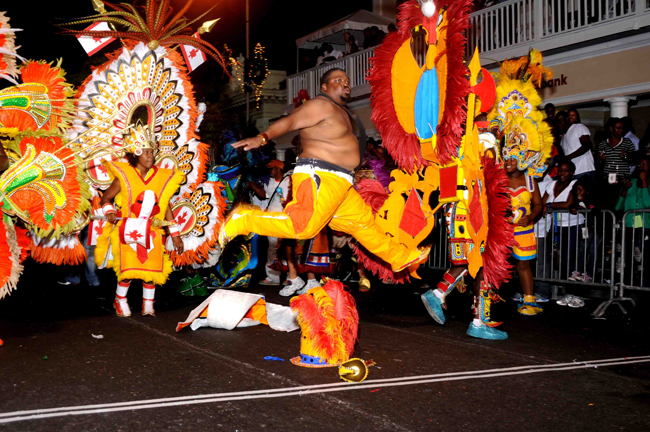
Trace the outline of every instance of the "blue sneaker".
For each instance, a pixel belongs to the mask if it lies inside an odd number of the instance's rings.
[[[444,324],[446,320],[442,307],[442,300],[435,295],[433,290],[429,290],[420,296],[427,310],[432,318],[437,322],[442,325]]]
[[[511,298],[511,299],[516,302],[523,302],[524,298],[522,294],[518,292]]]
[[[483,325],[477,326],[472,322],[468,328],[467,335],[477,338],[485,339],[490,340],[504,340],[508,338],[507,333],[501,330]]]

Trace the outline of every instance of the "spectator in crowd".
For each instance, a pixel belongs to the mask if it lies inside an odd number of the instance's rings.
[[[575,281],[579,281],[589,283],[593,281],[592,275],[596,273],[595,261],[597,258],[597,252],[602,242],[602,239],[596,227],[596,218],[600,213],[601,207],[598,195],[594,190],[594,186],[588,178],[584,176],[576,181],[572,190],[573,202],[570,207],[570,212],[575,215],[581,210],[587,210],[586,215],[587,222],[585,227],[582,232],[583,241],[580,242],[578,252],[578,270],[567,279]],[[585,247],[586,245],[587,266],[583,268],[584,257],[585,253]]]
[[[264,188],[265,199],[260,206],[263,209],[274,212],[278,211],[282,211],[289,192],[290,176],[284,176],[284,163],[279,160],[275,159],[270,161],[267,165],[271,172],[271,178],[268,183]],[[262,285],[280,285],[280,272],[270,267],[276,259],[278,244],[278,237],[267,237],[268,241],[268,247],[267,260],[265,268],[267,277],[259,283]]]
[[[548,184],[543,196],[544,212],[546,219],[547,238],[548,231],[552,229],[552,236],[554,244],[558,245],[559,255],[559,266],[560,278],[566,279],[568,275],[575,276],[577,256],[577,251],[579,235],[578,230],[584,223],[585,218],[583,214],[572,215],[568,213],[557,213],[558,210],[569,210],[574,203],[571,192],[576,180],[574,179],[575,165],[570,161],[563,161],[558,168],[558,179]],[[550,262],[548,262],[544,277],[553,277],[550,273]]]
[[[609,132],[609,137],[598,144],[597,151],[599,159],[603,165],[601,177],[598,182],[601,186],[601,191],[604,197],[603,202],[605,208],[611,210],[615,207],[619,197],[623,181],[629,178],[630,173],[629,166],[629,162],[635,152],[634,144],[627,138],[623,138],[624,132],[623,120],[618,118],[610,118],[605,126],[606,131]]]
[[[363,34],[364,38],[363,45],[364,50],[373,46],[374,46],[374,43],[371,37],[370,28],[371,27],[368,27],[363,30]]]
[[[627,179],[623,182],[623,186],[620,197],[616,206],[616,210],[626,212],[634,210],[650,209],[650,194],[648,173],[650,169],[650,156],[644,155],[640,159],[632,179]],[[625,218],[625,234],[626,242],[625,261],[626,265],[632,261],[631,256],[633,256],[636,263],[640,267],[644,261],[650,263],[649,257],[650,245],[648,241],[648,237],[650,233],[650,213],[630,213]],[[617,272],[622,272],[620,256],[617,263]],[[642,268],[635,268],[633,273],[640,270],[645,270]],[[633,239],[633,241],[627,241],[627,239]],[[630,281],[624,280],[625,284]],[[645,259],[642,261],[643,254]]]
[[[553,247],[552,238],[548,232],[549,228],[546,217],[541,217],[534,226],[535,234],[537,238],[537,246],[536,275],[534,283],[534,290],[537,303],[543,302],[547,302],[551,295],[551,284],[547,282],[539,280],[541,278],[551,278],[551,266]],[[557,172],[557,168],[553,163],[553,159],[549,158],[547,162],[548,169],[543,177],[537,184],[540,194],[543,198],[548,185],[554,182],[550,172]],[[512,299],[516,301],[523,301],[523,296],[518,292]]]
[[[568,110],[567,114],[568,122],[565,126],[569,126],[564,135],[561,142],[561,146],[565,155],[563,160],[570,161],[576,166],[575,175],[576,179],[588,175],[593,182],[595,178],[595,169],[594,158],[591,152],[592,146],[590,133],[587,127],[581,124],[579,114],[577,110],[572,108]]]
[[[333,48],[331,44],[326,43],[322,45],[323,54],[318,58],[317,67],[324,63],[333,61],[343,57],[343,53],[340,51]]]
[[[370,27],[370,34],[373,44],[372,46],[376,46],[380,45],[383,41],[386,35],[384,31],[380,30],[377,26],[374,26]]]
[[[388,25],[388,32],[391,33],[398,31],[398,30],[397,26],[393,23],[392,23]]]
[[[347,55],[355,53],[359,51],[359,48],[356,42],[356,40],[354,36],[349,32],[345,32],[344,34],[344,38],[346,43],[346,50],[345,55]]]
[[[639,152],[640,146],[639,147],[640,140],[635,134],[635,132],[632,119],[628,116],[620,118],[623,123],[623,137],[630,140],[634,144],[635,152]],[[632,174],[636,166],[636,161],[630,161],[629,167]]]
[[[650,126],[648,126],[643,136],[640,140],[639,144],[640,152],[643,155],[650,155]]]
[[[547,103],[544,108],[544,110],[546,114],[546,118],[545,120],[549,125],[552,129],[554,127],[555,119],[555,115],[556,109],[553,103]]]

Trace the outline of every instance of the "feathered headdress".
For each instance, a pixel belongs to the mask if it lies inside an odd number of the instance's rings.
[[[292,358],[292,363],[302,366],[313,367],[320,367],[335,366],[348,359],[352,355],[357,338],[359,320],[355,302],[351,295],[344,290],[343,284],[337,281],[329,281],[326,285],[309,290],[306,294],[293,297],[290,302],[292,309],[298,313],[298,320],[302,332],[301,357]]]
[[[115,4],[100,0],[95,0],[98,4],[97,10],[103,9],[103,4],[111,10],[69,22],[61,24],[63,26],[101,22],[106,22],[112,25],[118,25],[126,27],[127,31],[97,31],[65,29],[62,33],[76,36],[111,37],[146,43],[149,49],[154,50],[160,46],[169,47],[179,44],[191,46],[200,50],[215,59],[227,74],[225,61],[216,48],[204,40],[190,36],[193,32],[190,26],[205,17],[212,9],[211,8],[193,20],[189,20],[184,16],[195,0],[187,0],[185,5],[174,15],[168,0],[147,0],[144,9],[144,16],[140,14],[135,6],[127,3]],[[215,22],[210,22],[207,27],[213,26]]]
[[[138,121],[135,128],[130,129],[130,133],[124,136],[124,151],[135,154],[136,156],[140,156],[144,149],[153,149],[155,154],[158,150],[159,146],[153,134],[149,128]]]
[[[16,58],[17,58],[23,61],[26,59],[18,55],[16,51],[19,47],[15,46],[15,36],[14,32],[18,31],[22,31],[22,29],[11,28],[9,24],[9,19],[5,14],[5,12],[0,11],[0,78],[4,78],[15,84],[18,84],[16,80],[19,73],[16,63]]]

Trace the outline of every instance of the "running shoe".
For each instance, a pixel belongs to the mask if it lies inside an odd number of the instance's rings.
[[[299,290],[296,293],[297,295],[306,294],[310,289],[321,286],[319,282],[315,279],[309,279],[305,285]]]
[[[567,305],[570,307],[575,308],[579,308],[584,306],[585,304],[583,300],[581,298],[577,297],[573,297],[568,303]]]
[[[549,301],[549,299],[540,295],[541,294],[535,294],[537,304],[538,303],[544,303]]]
[[[524,299],[523,295],[521,293],[517,292],[511,299],[516,302],[522,302]]]
[[[293,295],[297,291],[301,289],[306,283],[298,276],[294,279],[287,279],[290,283],[280,290],[279,293],[280,295],[285,297]]]
[[[566,295],[560,299],[557,300],[557,304],[561,306],[566,306],[574,297],[575,296],[568,294],[570,295]]]

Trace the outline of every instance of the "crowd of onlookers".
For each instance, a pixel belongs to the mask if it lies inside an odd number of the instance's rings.
[[[648,131],[642,139],[636,137],[631,117],[609,118],[604,124],[603,130],[592,134],[582,122],[577,109],[557,112],[551,103],[544,108],[554,136],[554,146],[548,172],[538,184],[543,197],[544,215],[535,225],[538,241],[537,278],[558,279],[591,283],[598,274],[600,282],[609,283],[612,278],[620,278],[623,271],[628,277],[625,283],[634,285],[647,284],[647,277],[641,275],[645,263],[650,262],[650,213],[628,214],[618,228],[614,222],[621,220],[627,211],[650,209],[650,195],[648,187],[649,154]],[[548,299],[550,284],[543,281],[536,281],[539,297]],[[607,263],[614,259],[615,275],[608,271]],[[623,261],[620,249],[626,247]],[[627,240],[621,243],[624,234]]]
[[[381,44],[386,36],[386,33],[377,26],[368,26],[363,31],[363,40],[359,42],[352,32],[348,31],[343,33],[344,41],[344,47],[337,49],[330,43],[325,42],[320,47],[312,49],[300,49],[301,56],[300,57],[299,70],[306,70],[329,62],[334,61],[346,56]],[[389,32],[397,31],[397,27],[393,24],[388,25]]]

